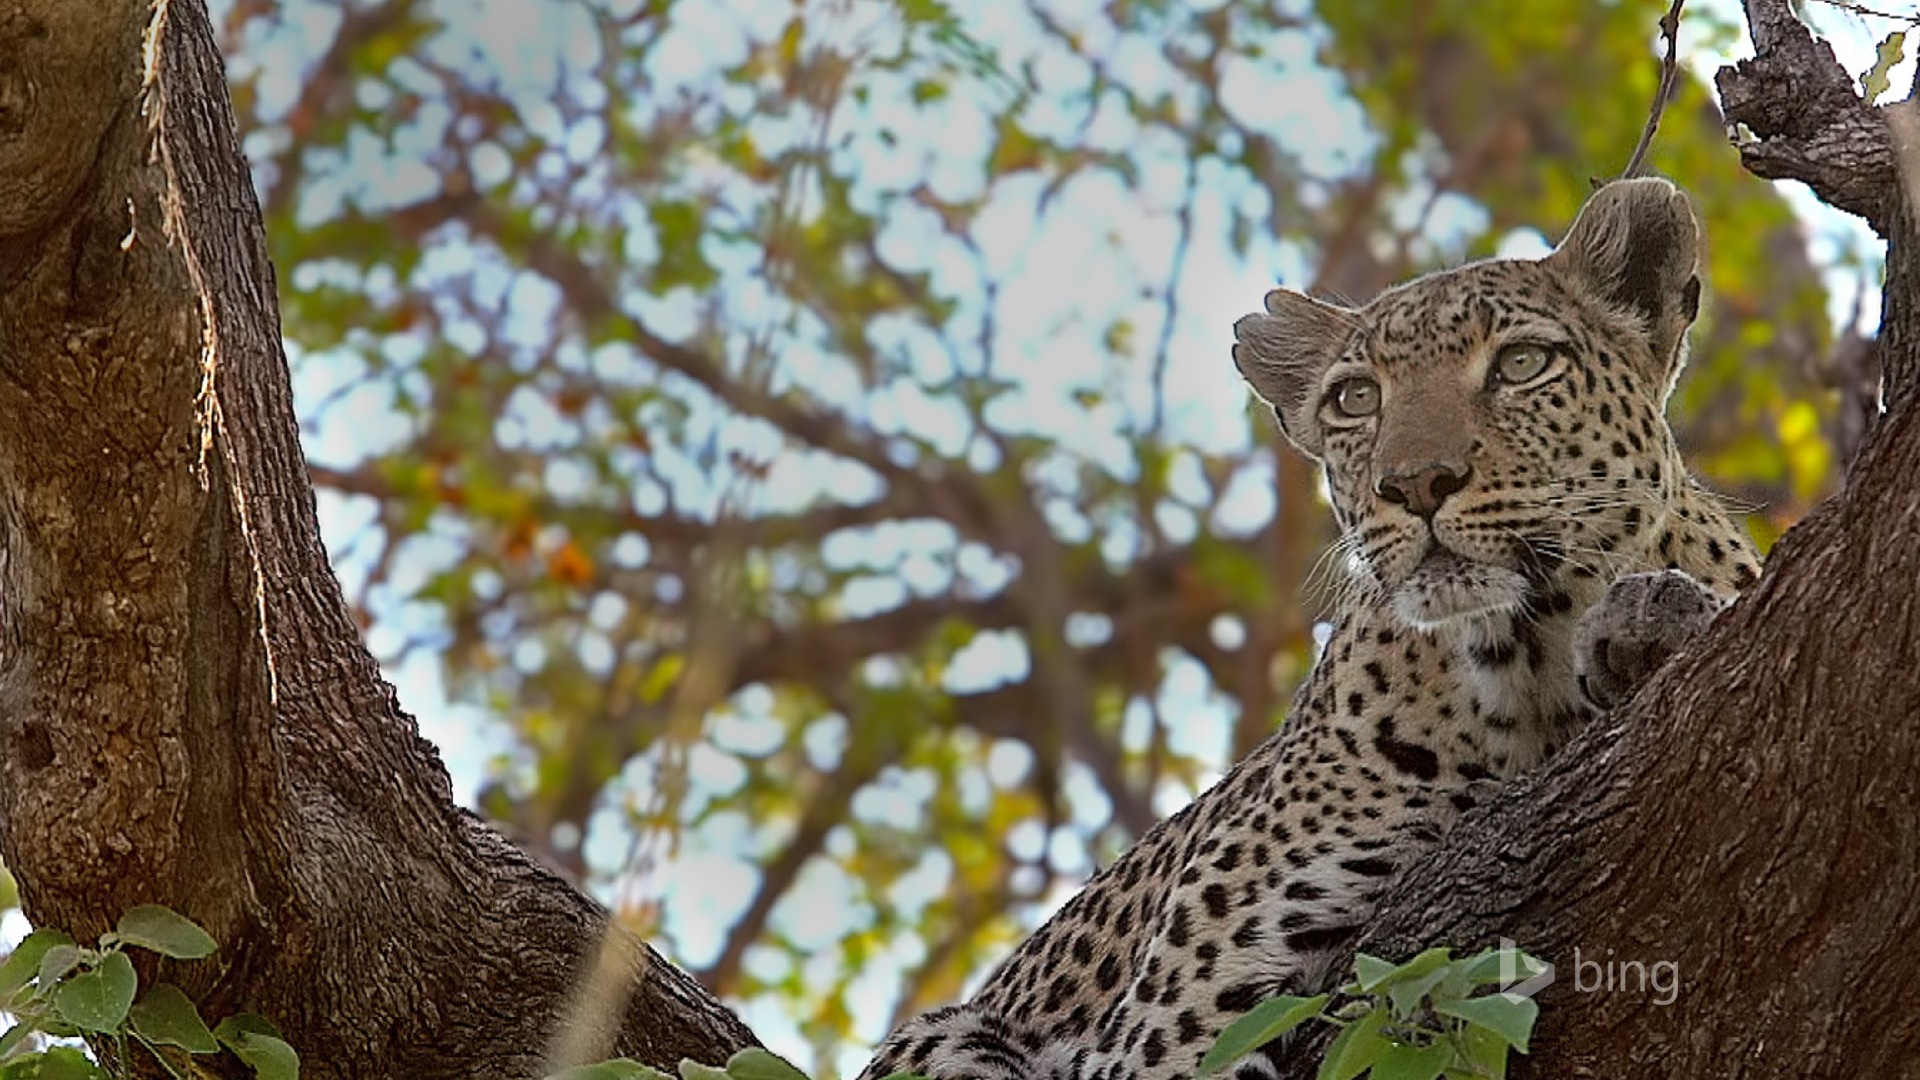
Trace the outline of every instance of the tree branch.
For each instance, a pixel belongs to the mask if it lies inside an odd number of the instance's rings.
[[[285,120],[296,135],[273,161],[274,175],[262,210],[267,217],[278,217],[287,212],[305,174],[302,157],[306,143],[300,136],[318,124],[341,103],[352,105],[352,66],[357,52],[376,39],[397,29],[410,13],[413,5],[393,0],[370,6],[340,5],[341,22],[334,39],[303,82],[301,92],[289,110]]]
[[[1735,140],[1744,166],[1759,178],[1802,180],[1825,202],[1867,220],[1883,237],[1888,235],[1898,197],[1893,142],[1879,113],[1861,99],[1853,80],[1824,41],[1817,41],[1784,0],[1747,0],[1745,6],[1757,55],[1720,70],[1715,79],[1727,123],[1744,126],[1753,138]]]
[[[543,524],[559,524],[587,535],[615,537],[627,533],[639,534],[654,544],[684,552],[713,542],[719,529],[731,530],[745,548],[768,549],[791,545],[814,546],[841,530],[915,519],[915,504],[891,488],[879,498],[865,503],[827,503],[792,513],[759,514],[749,518],[728,519],[724,524],[668,512],[642,513],[630,504],[617,506],[559,500],[546,493],[531,496],[525,503],[526,513]],[[376,469],[367,464],[346,468],[310,463],[307,470],[317,486],[345,494],[371,497],[386,505],[402,499],[435,495],[401,491]]]
[[[663,368],[688,378],[727,406],[744,415],[761,419],[804,443],[861,464],[892,481],[914,482],[914,472],[894,461],[878,438],[842,415],[828,414],[758,390],[730,376],[720,361],[700,351],[662,338],[623,311],[597,270],[547,236],[517,238],[528,267],[558,285],[580,317],[590,322],[618,324],[642,352]],[[501,244],[510,228],[494,207],[478,200],[466,206],[463,219],[477,234]]]
[[[746,950],[762,935],[775,908],[810,860],[821,851],[832,828],[846,820],[854,797],[895,759],[889,749],[855,744],[837,770],[822,778],[817,789],[803,795],[804,810],[789,842],[761,869],[760,882],[747,909],[729,930],[721,952],[712,964],[695,974],[704,984],[719,995],[735,995]],[[843,701],[838,706],[852,719],[848,704]]]

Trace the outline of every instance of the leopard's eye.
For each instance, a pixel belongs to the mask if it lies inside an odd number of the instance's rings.
[[[1344,380],[1333,388],[1331,399],[1335,412],[1342,417],[1357,419],[1371,415],[1378,411],[1380,404],[1380,393],[1378,384],[1369,378],[1356,377]]]
[[[1499,382],[1510,385],[1522,384],[1539,377],[1549,366],[1552,356],[1546,347],[1532,343],[1518,343],[1504,346],[1496,355],[1492,370],[1494,376]]]

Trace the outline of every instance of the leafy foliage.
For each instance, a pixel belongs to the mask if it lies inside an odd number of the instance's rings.
[[[750,1048],[736,1053],[723,1069],[702,1065],[689,1060],[683,1061],[679,1068],[679,1080],[808,1080],[807,1075],[764,1049]],[[675,1080],[675,1078],[628,1059],[613,1059],[589,1065],[574,1067],[552,1075],[546,1080]],[[923,1080],[912,1074],[896,1073],[884,1080]]]
[[[256,168],[316,477],[339,566],[382,657],[398,671],[429,669],[461,711],[424,716],[464,778],[484,772],[480,807],[536,853],[585,881],[772,1037],[814,1048],[825,1073],[904,1014],[955,996],[1069,886],[1271,732],[1312,655],[1314,596],[1300,593],[1328,530],[1311,468],[1276,450],[1224,357],[1227,327],[1274,280],[1357,298],[1446,261],[1536,248],[1631,151],[1656,83],[1652,15],[1635,5],[1556,0],[1235,4],[758,0],[520,0],[513,18],[473,19],[445,0],[265,4],[233,0],[224,30],[242,132]],[[1725,489],[1764,508],[1753,527],[1767,541],[1833,485],[1861,380],[1833,351],[1825,270],[1785,201],[1742,175],[1700,82],[1683,78],[1650,163],[1694,192],[1709,225],[1712,292],[1676,417],[1686,447]],[[1694,49],[1733,32],[1695,11],[1685,34]]]
[[[19,1080],[30,1078],[97,1080],[133,1074],[130,1046],[140,1046],[169,1077],[198,1076],[189,1059],[229,1051],[263,1080],[296,1080],[299,1074],[298,1056],[269,1021],[250,1014],[233,1015],[210,1030],[187,993],[171,983],[156,983],[142,995],[129,946],[176,960],[197,960],[212,955],[217,945],[201,926],[159,905],[142,905],[126,911],[113,930],[101,935],[95,948],[79,946],[64,932],[48,929],[33,930],[0,965],[0,1008],[16,1019],[0,1039],[0,1079]],[[68,1039],[86,1037],[113,1067],[104,1070],[74,1046],[45,1045],[47,1038]]]
[[[1890,88],[1890,73],[1904,58],[1907,32],[1903,30],[1893,30],[1877,45],[1875,62],[1869,70],[1861,76],[1862,93],[1868,102],[1874,102]]]
[[[1355,958],[1356,980],[1340,988],[1343,1003],[1331,1013],[1326,1010],[1332,996],[1278,997],[1262,1003],[1225,1029],[1200,1064],[1201,1075],[1215,1074],[1270,1042],[1316,1020],[1340,1028],[1321,1059],[1320,1080],[1349,1080],[1366,1075],[1374,1080],[1457,1080],[1506,1077],[1509,1052],[1526,1053],[1539,1007],[1530,998],[1503,991],[1515,972],[1531,976],[1546,970],[1540,961],[1514,949],[1490,950],[1456,962],[1447,948],[1434,948],[1398,965],[1363,954]],[[1502,988],[1492,993],[1479,993],[1491,985]]]

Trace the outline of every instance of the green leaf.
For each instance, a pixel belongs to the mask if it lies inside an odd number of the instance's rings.
[[[1392,973],[1398,967],[1391,962],[1368,954],[1360,953],[1355,956],[1354,965],[1358,977],[1351,990],[1346,992],[1357,993],[1364,992],[1381,979]]]
[[[37,1030],[37,1026],[29,1019],[25,1019],[7,1029],[4,1034],[0,1034],[0,1061],[7,1059],[21,1046],[25,1039]]]
[[[242,1034],[257,1034],[280,1038],[284,1037],[277,1026],[262,1016],[252,1013],[238,1013],[230,1016],[220,1022],[214,1029],[215,1037],[223,1043],[227,1042],[230,1037],[236,1037]]]
[[[0,1080],[108,1080],[108,1075],[75,1047],[57,1046],[9,1063],[0,1069]]]
[[[1478,985],[1468,974],[1473,970],[1471,961],[1461,961],[1448,966],[1445,976],[1439,984],[1429,989],[1429,998],[1435,1002],[1446,1000],[1457,1000],[1470,996]]]
[[[1440,1076],[1453,1060],[1453,1048],[1444,1042],[1422,1047],[1406,1044],[1396,1044],[1379,1058],[1369,1074],[1370,1080],[1432,1080]]]
[[[1387,996],[1395,1016],[1404,1019],[1410,1017],[1420,1005],[1423,998],[1435,987],[1449,978],[1456,971],[1457,965],[1443,964],[1411,980],[1393,982],[1387,988]]]
[[[1547,966],[1544,962],[1518,949],[1497,949],[1484,952],[1461,963],[1465,981],[1474,985],[1496,985],[1511,977],[1524,980],[1544,972]]]
[[[1199,1064],[1199,1073],[1205,1076],[1241,1059],[1279,1036],[1318,1015],[1328,998],[1323,994],[1312,997],[1279,996],[1260,1003],[1225,1028]]]
[[[945,26],[955,23],[955,17],[950,8],[943,0],[896,0],[896,7],[909,25],[926,25]]]
[[[1469,1025],[1463,1028],[1457,1040],[1457,1046],[1466,1063],[1474,1070],[1473,1077],[1491,1077],[1497,1080],[1506,1076],[1507,1063],[1510,1047],[1501,1037],[1485,1028]]]
[[[1385,1009],[1377,1008],[1366,1016],[1350,1024],[1328,1050],[1318,1074],[1319,1080],[1352,1080],[1377,1062],[1394,1044],[1380,1034],[1389,1017]]]
[[[251,1031],[239,1031],[219,1036],[219,1041],[252,1069],[255,1075],[263,1080],[297,1080],[299,1073],[299,1056],[288,1043],[278,1037]]]
[[[76,968],[89,952],[71,944],[55,944],[42,955],[36,976],[38,983],[37,995],[47,996],[58,982]]]
[[[1356,956],[1355,965],[1361,990],[1369,993],[1380,987],[1421,977],[1437,968],[1447,965],[1451,960],[1450,949],[1443,947],[1426,950],[1402,964],[1394,966],[1379,958],[1361,954]]]
[[[1891,72],[1903,59],[1906,30],[1891,31],[1877,46],[1874,64],[1861,77],[1862,90],[1868,104],[1872,103],[1889,89]]]
[[[673,1080],[667,1075],[630,1059],[620,1058],[592,1064],[572,1067],[550,1076],[546,1080]]]
[[[702,252],[701,245],[706,217],[703,207],[683,200],[662,200],[649,203],[647,212],[656,234],[659,251],[658,261],[654,269],[654,283],[660,291],[683,285],[698,289],[708,288],[718,280],[718,275]]]
[[[195,1054],[210,1054],[218,1051],[219,1045],[213,1034],[199,1014],[193,1001],[175,985],[162,983],[152,988],[128,1010],[133,1030],[152,1043],[181,1047]]]
[[[20,943],[0,966],[0,997],[10,998],[37,977],[42,960],[48,951],[57,946],[73,946],[73,938],[57,930],[34,930]]]
[[[1494,994],[1488,996],[1435,1003],[1435,1012],[1462,1020],[1496,1034],[1506,1043],[1522,1053],[1526,1053],[1531,1030],[1538,1016],[1539,1006],[1530,999],[1508,994]]]
[[[212,954],[218,946],[215,940],[197,924],[164,906],[148,904],[135,907],[123,914],[115,928],[119,941],[178,959],[198,959]]]
[[[683,1059],[679,1065],[680,1080],[729,1080],[728,1074],[725,1069],[712,1067],[695,1062],[690,1059]]]
[[[214,1037],[230,1050],[264,1080],[296,1080],[299,1068],[298,1055],[282,1038],[277,1027],[258,1014],[240,1013],[222,1020],[214,1029]]]
[[[1346,1026],[1328,1047],[1319,1069],[1316,1074],[1317,1080],[1330,1080],[1335,1074],[1338,1062],[1355,1039],[1357,1022]]]
[[[783,1059],[766,1050],[756,1047],[742,1050],[732,1056],[727,1063],[725,1071],[727,1076],[740,1080],[809,1080],[807,1075]]]
[[[117,1030],[126,1018],[137,991],[137,978],[131,961],[123,952],[111,951],[103,956],[96,967],[68,979],[55,991],[52,1000],[56,1013],[64,1020],[83,1031],[108,1032]]]

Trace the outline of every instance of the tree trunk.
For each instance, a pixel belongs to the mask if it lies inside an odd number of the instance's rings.
[[[199,999],[209,1018],[247,1009],[270,1017],[302,1055],[306,1076],[535,1077],[556,1057],[625,1054],[668,1068],[684,1055],[713,1062],[756,1040],[727,1009],[625,932],[594,902],[538,866],[453,802],[446,772],[364,650],[321,547],[299,443],[259,210],[237,142],[220,59],[202,0],[20,0],[0,7],[0,845],[30,919],[89,939],[135,903],[162,902],[205,924],[222,946],[214,958],[160,971]],[[582,1007],[581,987],[615,989]]]
[[[1905,155],[1881,111],[1865,106],[1832,56],[1778,0],[1746,4],[1758,55],[1719,76],[1727,117],[1759,137],[1741,150],[1757,175],[1805,180],[1824,200],[1863,215],[1890,241],[1881,345],[1889,410],[1851,468],[1846,488],[1789,532],[1772,552],[1763,579],[1627,705],[1460,825],[1436,853],[1398,884],[1358,949],[1396,959],[1442,942],[1463,951],[1508,939],[1556,966],[1556,980],[1545,991],[1533,1053],[1513,1070],[1517,1077],[1914,1076],[1920,1035],[1920,675],[1920,418],[1912,390],[1920,378],[1917,244],[1898,171]],[[1289,1075],[1310,1078],[1315,1065],[1301,1059]]]

